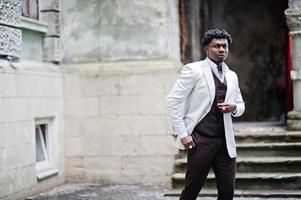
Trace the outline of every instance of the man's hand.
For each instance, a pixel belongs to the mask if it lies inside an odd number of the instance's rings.
[[[217,103],[217,106],[220,111],[220,112],[225,113],[231,113],[235,111],[236,109],[236,104],[230,103]]]
[[[194,144],[193,140],[191,136],[187,136],[181,139],[181,143],[185,146],[186,149],[191,149],[195,147],[195,142]]]

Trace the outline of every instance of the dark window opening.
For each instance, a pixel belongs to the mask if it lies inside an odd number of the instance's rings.
[[[37,163],[42,162],[47,162],[48,164],[49,160],[48,158],[49,156],[48,141],[47,128],[47,124],[38,124],[40,125],[36,125],[35,129],[36,147],[36,161]]]
[[[214,28],[226,29],[232,36],[234,40],[232,45],[229,48],[229,54],[226,62],[232,70],[236,72],[240,81],[240,86],[246,105],[246,110],[244,115],[237,120],[252,121],[273,121],[284,120],[286,111],[286,102],[285,91],[287,90],[285,73],[286,69],[287,32],[285,20],[284,11],[287,7],[287,1],[271,0],[256,0],[247,2],[238,0],[179,0],[179,7],[181,51],[181,60],[184,64],[201,60],[207,55],[202,51],[201,38],[206,30]]]
[[[23,0],[22,3],[22,15],[23,17],[27,17],[29,18],[38,20],[39,18],[39,0]]]

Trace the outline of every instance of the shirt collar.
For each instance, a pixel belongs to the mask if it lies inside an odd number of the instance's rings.
[[[220,76],[218,72],[217,66],[212,60],[207,57],[206,60],[208,62],[210,67],[212,71],[215,75],[215,76],[221,80],[221,82],[224,82],[225,73],[230,69],[228,67],[223,61],[222,66],[222,75]]]

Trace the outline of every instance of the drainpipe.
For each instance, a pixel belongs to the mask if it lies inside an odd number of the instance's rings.
[[[292,68],[290,72],[292,81],[293,89],[293,110],[288,113],[287,120],[287,129],[294,131],[301,130],[301,0],[289,0],[289,7],[285,11],[286,20],[292,40]]]

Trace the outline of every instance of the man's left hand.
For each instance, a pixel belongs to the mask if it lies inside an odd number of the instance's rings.
[[[220,111],[220,112],[225,113],[231,113],[235,111],[236,109],[236,104],[230,103],[217,103],[217,106]]]

